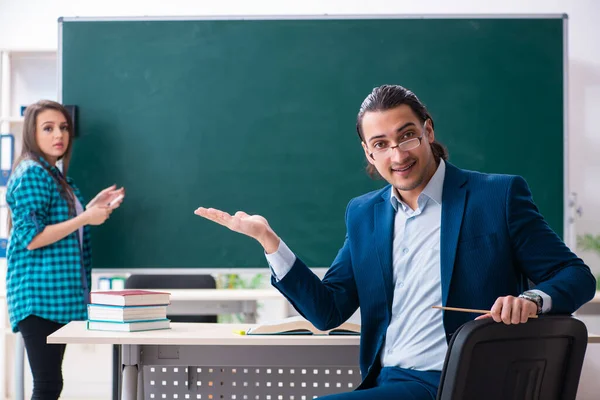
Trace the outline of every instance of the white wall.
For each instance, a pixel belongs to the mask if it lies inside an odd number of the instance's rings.
[[[19,50],[57,50],[57,17],[90,16],[160,16],[251,15],[364,14],[529,14],[549,13],[569,15],[569,109],[568,165],[570,190],[577,193],[578,204],[583,210],[583,217],[576,217],[576,233],[600,233],[600,156],[600,88],[600,25],[597,20],[600,15],[600,1],[590,0],[505,0],[501,1],[459,0],[450,1],[436,0],[418,2],[402,0],[304,0],[300,2],[261,0],[218,0],[211,1],[153,0],[139,1],[121,0],[87,1],[77,0],[0,0],[0,49]],[[73,380],[68,379],[65,385],[65,393],[68,397],[107,398],[110,389],[105,385],[91,393],[84,388],[73,388]],[[600,383],[589,375],[584,385],[585,389],[579,399],[596,398]],[[600,257],[592,254],[580,253],[596,274],[600,274]],[[588,355],[587,363],[597,363],[597,344]],[[105,373],[108,360],[103,360],[98,367]],[[87,348],[84,358],[97,360]],[[83,361],[78,365],[95,366]]]
[[[597,182],[600,175],[600,158],[596,156],[600,149],[600,47],[600,25],[597,20],[600,15],[600,0],[506,0],[502,1],[458,0],[451,1],[435,0],[421,2],[401,0],[306,0],[299,2],[267,0],[222,0],[218,1],[150,0],[143,1],[121,0],[88,1],[68,0],[0,0],[0,48],[26,50],[57,50],[57,19],[61,16],[145,16],[260,15],[350,14],[497,14],[567,13],[569,17],[569,140],[568,164],[570,191],[577,193],[578,205],[582,207],[583,217],[576,217],[575,233],[600,233],[600,186]],[[596,274],[600,274],[600,257],[593,254],[580,253]]]

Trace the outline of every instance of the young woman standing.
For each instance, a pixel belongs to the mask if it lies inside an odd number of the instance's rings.
[[[7,186],[6,200],[10,208],[9,227],[10,232],[7,254],[7,303],[12,331],[22,333],[34,381],[32,400],[58,400],[63,384],[61,366],[66,345],[46,344],[46,337],[71,320],[86,320],[91,276],[91,257],[89,225],[101,225],[107,220],[114,209],[121,205],[125,189],[112,186],[103,190],[84,208],[82,195],[67,174],[73,145],[73,129],[70,116],[63,106],[55,102],[43,100],[27,107],[24,120],[22,153],[17,160]],[[62,159],[62,173],[55,164]]]

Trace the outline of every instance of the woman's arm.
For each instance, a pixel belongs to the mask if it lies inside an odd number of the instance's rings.
[[[27,250],[34,250],[57,242],[74,232],[86,224],[85,217],[87,216],[83,213],[75,217],[64,222],[46,226],[43,231],[33,238],[33,239],[27,246]]]
[[[86,210],[86,211],[75,217],[63,222],[46,226],[43,231],[36,235],[27,246],[27,250],[34,250],[57,242],[85,225],[100,225],[107,219],[112,211],[111,208],[104,206],[96,205]]]

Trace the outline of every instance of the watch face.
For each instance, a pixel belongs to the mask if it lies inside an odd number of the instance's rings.
[[[531,292],[527,291],[523,293],[523,297],[536,303],[537,307],[537,313],[540,314],[542,310],[543,304],[543,298],[538,294],[534,292]]]
[[[537,302],[537,300],[541,300],[541,296],[536,293],[530,292],[524,292],[524,295],[531,299],[535,299]]]

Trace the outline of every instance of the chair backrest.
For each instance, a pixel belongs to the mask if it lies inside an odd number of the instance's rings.
[[[135,274],[128,277],[125,282],[125,289],[212,289],[216,288],[216,280],[210,275],[161,275],[143,274],[135,275]],[[217,315],[168,315],[168,317],[173,322],[217,322]]]
[[[471,321],[461,326],[450,340],[436,400],[575,400],[587,343],[587,330],[583,322],[568,316],[541,316],[536,319],[530,319],[526,324],[508,325],[497,323],[490,319]]]

